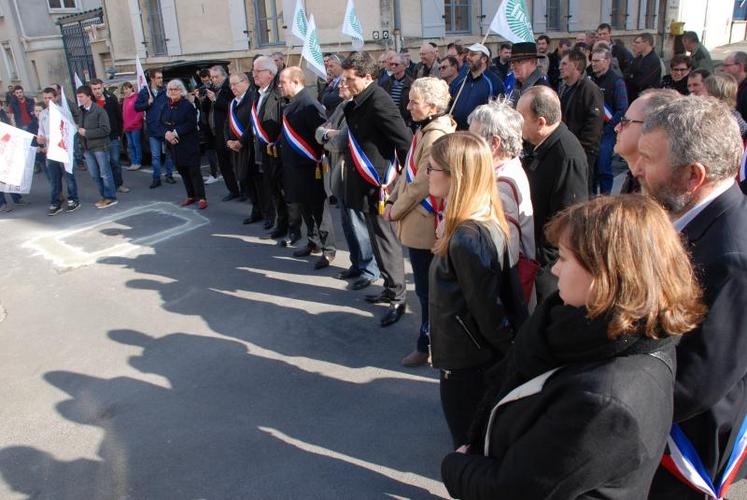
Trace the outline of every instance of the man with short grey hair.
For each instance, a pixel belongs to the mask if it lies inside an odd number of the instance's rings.
[[[744,150],[738,127],[728,108],[715,100],[690,96],[677,99],[658,108],[646,118],[639,141],[639,157],[636,172],[644,192],[659,202],[669,213],[675,228],[682,233],[697,273],[707,311],[704,321],[693,331],[683,336],[677,347],[677,370],[674,394],[674,428],[668,451],[652,484],[650,498],[676,499],[703,498],[704,492],[698,493],[671,457],[689,447],[698,457],[688,454],[692,460],[702,462],[701,482],[718,488],[705,496],[722,499],[727,491],[719,485],[728,476],[727,463],[740,453],[740,431],[747,415],[747,355],[747,324],[744,320],[744,306],[747,301],[747,201],[734,181]],[[744,469],[737,466],[731,479],[735,482],[744,477]]]
[[[729,53],[725,59],[721,67],[722,72],[732,75],[737,80],[738,86],[737,100],[736,109],[739,111],[743,118],[747,119],[747,53],[740,51]]]
[[[578,140],[561,120],[561,105],[558,96],[551,88],[544,86],[534,86],[522,94],[516,108],[523,118],[523,138],[533,146],[531,153],[523,159],[528,179],[533,204],[536,257],[541,266],[536,279],[537,304],[557,290],[557,279],[551,274],[551,269],[558,257],[558,249],[547,240],[544,233],[544,226],[556,214],[567,207],[588,198],[588,165],[585,152]]]
[[[424,43],[419,50],[420,62],[415,67],[415,74],[413,79],[421,78],[426,76],[439,77],[439,68],[437,63],[438,55],[437,49],[429,43]]]

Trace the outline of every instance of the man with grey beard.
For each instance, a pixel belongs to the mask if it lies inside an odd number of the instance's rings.
[[[747,200],[736,185],[735,178],[744,150],[737,123],[726,106],[712,99],[689,96],[676,99],[658,108],[645,119],[638,144],[639,158],[633,170],[641,185],[642,191],[658,201],[668,211],[676,229],[681,232],[692,257],[707,308],[704,322],[692,332],[683,336],[677,348],[677,369],[674,393],[674,425],[665,456],[652,484],[650,498],[667,499],[724,498],[729,482],[741,480],[746,472],[737,465],[731,475],[728,464],[739,457],[746,443],[740,437],[747,413],[747,324],[743,317],[747,296]],[[688,449],[692,449],[691,462],[702,462],[698,481],[684,471],[677,454]]]

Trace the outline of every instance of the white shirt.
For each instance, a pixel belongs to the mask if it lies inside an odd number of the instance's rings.
[[[39,122],[38,135],[48,138],[49,136],[49,109],[45,107],[42,111],[39,118]]]
[[[259,97],[257,105],[257,113],[259,113],[259,111],[268,92],[269,85],[259,90]]]
[[[715,187],[711,193],[679,218],[673,222],[675,228],[679,233],[714,200],[734,185],[735,180],[730,178],[722,181]]]

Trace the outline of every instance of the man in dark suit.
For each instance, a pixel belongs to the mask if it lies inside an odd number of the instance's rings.
[[[354,99],[345,106],[345,115],[351,139],[345,157],[344,185],[343,190],[345,206],[364,211],[375,258],[384,280],[384,290],[381,294],[366,296],[367,301],[374,303],[389,303],[389,309],[380,322],[383,327],[397,322],[405,311],[405,298],[404,263],[401,245],[391,223],[383,218],[384,202],[392,180],[392,162],[403,161],[406,156],[412,136],[390,96],[374,82],[376,63],[367,52],[353,52],[342,64],[344,81]]]
[[[293,253],[294,257],[305,257],[313,253],[322,252],[321,256],[314,265],[314,269],[321,269],[328,266],[335,256],[334,237],[327,226],[322,224],[326,198],[321,169],[321,158],[324,150],[315,139],[315,130],[327,120],[323,108],[304,87],[305,80],[303,71],[296,65],[284,69],[280,74],[278,81],[278,89],[283,97],[289,100],[283,111],[283,132],[281,136],[281,153],[283,164],[285,193],[287,202],[298,204],[304,221],[307,227],[308,244]]]
[[[556,93],[548,86],[535,86],[523,93],[517,104],[517,109],[524,119],[523,133],[525,141],[531,144],[534,149],[523,160],[529,183],[534,212],[536,257],[541,267],[536,278],[537,301],[538,305],[548,296],[557,290],[557,278],[552,275],[551,269],[558,257],[558,249],[547,240],[543,228],[549,220],[559,212],[569,206],[588,198],[588,166],[585,153],[577,138],[572,134],[561,120],[561,105]]]
[[[727,490],[719,485],[730,475],[726,464],[741,451],[738,437],[747,413],[747,323],[744,319],[744,307],[747,302],[747,200],[734,182],[743,151],[738,127],[726,105],[693,96],[678,98],[658,108],[645,119],[639,141],[639,159],[633,170],[644,191],[661,203],[669,213],[676,229],[682,232],[691,255],[698,279],[703,289],[707,311],[704,321],[695,331],[683,336],[677,348],[677,369],[674,396],[674,422],[681,433],[671,443],[652,485],[650,499],[702,499],[705,494],[696,492],[675,474],[676,463],[668,458],[688,440],[703,464],[705,484],[713,484],[717,490],[707,497],[723,498]],[[733,482],[745,477],[744,468],[736,467]]]
[[[264,211],[266,229],[274,228],[270,234],[270,238],[282,238],[288,233],[288,209],[283,190],[281,161],[277,144],[280,140],[282,119],[282,99],[277,89],[277,79],[278,69],[273,59],[267,56],[261,56],[254,59],[252,73],[254,82],[258,90],[254,96],[252,125],[254,129],[254,158],[257,169],[262,173],[264,191],[266,200]],[[293,244],[300,238],[300,234],[293,234],[289,236]],[[284,240],[278,243],[284,246],[288,243]]]
[[[262,219],[263,198],[262,183],[261,175],[254,166],[253,133],[251,123],[252,96],[248,78],[244,72],[232,73],[229,79],[230,85],[234,98],[229,105],[227,118],[222,136],[226,138],[226,146],[231,152],[231,157],[234,171],[239,179],[244,179],[242,189],[250,199],[252,206],[252,211],[249,219],[251,223]]]
[[[660,59],[654,50],[654,37],[649,33],[641,33],[634,38],[633,46],[636,56],[632,62],[624,72],[628,92],[628,96],[631,101],[636,99],[640,93],[649,88],[660,88],[662,76],[661,73],[662,68]]]
[[[586,65],[587,59],[584,53],[577,50],[573,50],[562,58],[560,65],[560,74],[562,81],[559,91],[562,113],[562,120],[568,128],[577,138],[586,152],[587,160],[590,170],[595,166],[598,155],[604,123],[604,97],[599,87],[586,77]],[[593,183],[593,170],[588,175],[590,181],[589,190],[591,194]]]
[[[205,89],[207,98],[211,103],[211,107],[208,121],[214,137],[214,145],[218,161],[218,165],[229,193],[222,201],[229,201],[236,198],[240,198],[242,194],[231,159],[231,152],[226,145],[228,138],[224,133],[230,104],[234,96],[229,86],[229,80],[225,70],[220,64],[210,68],[210,78],[214,88]]]

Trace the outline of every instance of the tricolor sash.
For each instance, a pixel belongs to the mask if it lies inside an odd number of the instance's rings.
[[[417,166],[414,157],[414,153],[417,146],[416,133],[412,140],[411,145],[406,158],[405,169],[405,178],[408,185],[414,180],[417,173]],[[429,195],[420,202],[421,206],[428,212],[435,215],[437,214],[438,206],[437,198]]]
[[[286,116],[283,116],[283,134],[290,146],[295,150],[297,154],[301,155],[318,164],[322,160],[311,147],[293,128]]]
[[[229,126],[236,139],[240,139],[243,135],[245,131],[245,127],[240,123],[236,114],[236,108],[239,104],[236,99],[231,101],[229,117]]]
[[[613,118],[613,114],[605,102],[604,107],[604,119],[605,123],[609,123],[612,119]]]
[[[389,188],[397,175],[396,150],[386,172],[384,181],[382,182],[375,168],[365,154],[363,150],[352,134],[348,129],[349,145],[349,150],[351,154],[352,160],[359,174],[370,184],[377,188],[379,192],[379,196],[378,211],[381,216],[384,212],[384,206],[386,201],[389,197]]]
[[[251,115],[251,122],[254,133],[257,138],[267,146],[273,142],[267,133],[263,128],[259,119],[257,110],[255,102],[252,102]]]
[[[726,494],[747,454],[747,418],[745,418],[741,425],[726,467],[719,482],[716,486],[711,479],[692,444],[677,424],[673,424],[667,442],[671,454],[663,456],[661,464],[665,468],[686,485],[703,493],[710,498],[721,500]]]

